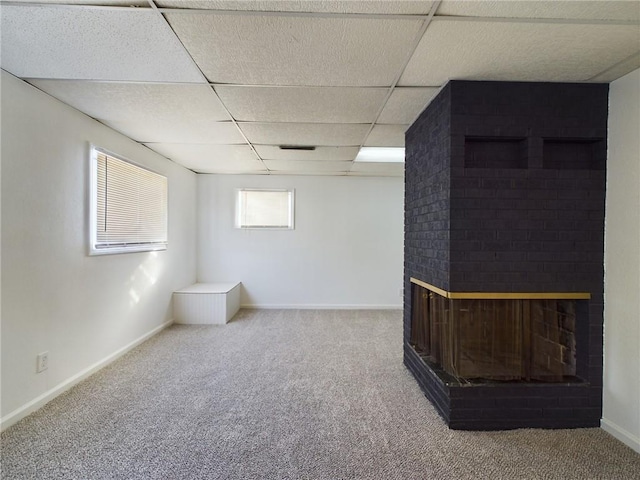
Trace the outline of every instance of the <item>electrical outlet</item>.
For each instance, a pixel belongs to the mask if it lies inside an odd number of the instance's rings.
[[[37,357],[36,372],[39,373],[47,369],[48,369],[48,351],[36,355],[38,356]]]

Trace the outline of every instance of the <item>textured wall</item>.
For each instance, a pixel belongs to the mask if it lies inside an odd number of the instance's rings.
[[[637,347],[640,343],[640,262],[640,135],[640,70],[636,70],[611,84],[610,97],[608,179],[606,210],[605,293],[605,364],[602,427],[640,453],[640,351]]]
[[[198,280],[204,282],[242,281],[241,305],[271,308],[398,308],[402,301],[399,291],[402,286],[402,211],[403,186],[402,179],[397,177],[340,177],[273,175],[198,175]],[[295,188],[295,229],[282,231],[272,230],[246,230],[234,228],[235,193],[237,188]]]
[[[172,291],[193,283],[196,275],[195,237],[196,175],[12,76],[2,71],[2,413],[4,426],[19,419],[41,403],[69,387],[83,375],[170,320]],[[169,219],[167,251],[87,256],[88,233],[87,228],[89,141],[167,176],[169,183]],[[36,354],[49,351],[49,369],[40,373],[35,372]]]

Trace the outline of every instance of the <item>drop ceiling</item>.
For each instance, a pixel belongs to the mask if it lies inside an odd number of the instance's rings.
[[[527,81],[610,82],[640,67],[640,1],[575,1],[267,0],[0,0],[1,68],[175,162],[199,173],[403,176],[403,164],[353,162],[361,147],[403,147],[405,130],[449,79]],[[305,150],[281,149],[281,145],[311,147]]]

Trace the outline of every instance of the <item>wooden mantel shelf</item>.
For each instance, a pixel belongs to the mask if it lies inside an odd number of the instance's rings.
[[[505,300],[509,299],[513,300],[522,299],[538,299],[561,300],[587,300],[591,298],[591,294],[586,292],[492,292],[449,292],[422,281],[415,278],[411,277],[410,282],[420,286],[449,299],[501,299]]]

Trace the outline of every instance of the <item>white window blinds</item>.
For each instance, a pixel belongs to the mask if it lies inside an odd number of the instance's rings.
[[[246,228],[293,229],[293,190],[272,190],[240,189],[237,193],[236,220],[236,228]]]
[[[129,251],[143,251],[165,249],[167,242],[167,178],[94,148],[92,154],[94,162],[95,193],[93,219],[92,252],[97,253],[113,253]]]

